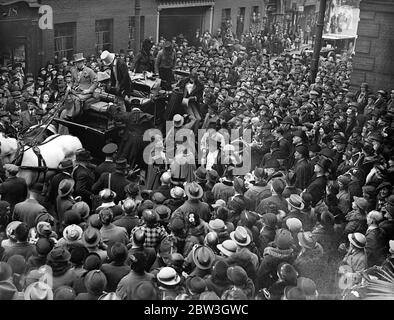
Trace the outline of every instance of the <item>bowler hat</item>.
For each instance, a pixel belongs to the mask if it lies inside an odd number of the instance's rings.
[[[280,249],[285,250],[290,248],[293,242],[293,238],[292,235],[289,230],[283,229],[282,229],[277,233],[275,241],[276,246]]]
[[[91,156],[91,152],[83,148],[80,148],[82,149],[77,150],[76,155],[76,160],[79,161],[89,161],[93,159]]]
[[[69,169],[73,167],[73,163],[72,159],[65,159],[63,160],[62,160],[58,166],[58,169],[61,170]]]
[[[201,245],[193,249],[193,253],[192,257],[195,264],[198,268],[203,270],[207,270],[211,268],[215,260],[215,255],[211,248]]]
[[[238,227],[234,231],[230,233],[230,238],[239,246],[247,246],[250,244],[251,240],[251,238],[249,234],[245,228],[241,226],[236,226]]]

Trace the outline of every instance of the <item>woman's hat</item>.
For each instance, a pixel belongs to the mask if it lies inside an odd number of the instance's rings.
[[[247,231],[244,227],[240,226],[238,226],[235,231],[234,231],[230,233],[230,237],[237,245],[242,246],[247,246],[250,244],[251,240],[251,238]]]
[[[350,233],[352,234],[348,234],[348,238],[350,242],[351,243],[356,247],[362,249],[365,247],[366,242],[366,238],[363,234],[359,233]]]
[[[181,187],[177,186],[176,186],[170,190],[170,194],[172,198],[177,199],[181,199],[185,197],[185,192]]]
[[[236,286],[241,286],[246,284],[248,279],[248,277],[246,271],[240,266],[232,266],[227,269],[227,276],[230,281]]]
[[[226,240],[219,244],[218,243],[217,247],[224,255],[228,257],[236,253],[237,248],[237,244],[232,240]]]
[[[53,292],[50,286],[44,282],[39,281],[31,284],[27,287],[24,293],[24,299],[27,300],[53,300]]]
[[[305,205],[304,204],[302,199],[301,196],[300,196],[296,194],[291,194],[289,198],[287,199],[286,199],[290,206],[295,209],[298,210],[303,210]]]
[[[82,238],[83,231],[81,227],[77,225],[73,224],[68,226],[63,230],[63,237],[66,241],[68,243],[72,243],[76,241],[81,240]]]
[[[110,65],[113,62],[115,58],[115,54],[110,52],[106,50],[104,51],[103,51],[100,57],[105,67],[106,66]]]
[[[213,219],[215,220],[210,220],[208,226],[210,230],[217,232],[222,232],[226,230],[227,228],[223,220],[219,219]]]
[[[163,267],[159,272],[157,275],[157,280],[161,283],[168,286],[174,286],[180,283],[181,279],[180,277],[175,270],[171,267]]]
[[[61,262],[67,262],[70,260],[71,256],[70,252],[66,249],[63,247],[56,247],[51,250],[47,257],[47,260],[49,263],[54,262],[56,263]]]
[[[198,199],[202,198],[203,194],[204,193],[202,188],[197,182],[193,181],[194,182],[188,183],[186,184],[185,188],[185,192],[189,199]]]
[[[58,166],[59,171],[60,170],[63,170],[68,169],[73,167],[73,161],[70,159],[66,159],[62,160]]]
[[[83,201],[79,201],[72,206],[72,210],[73,210],[79,214],[81,218],[82,219],[86,219],[88,218],[90,213],[90,209],[89,205],[85,202]]]
[[[193,260],[195,264],[199,269],[203,270],[207,270],[211,268],[215,260],[215,255],[213,251],[208,247],[201,245],[199,246],[193,250]]]
[[[74,184],[75,186],[75,181],[72,179],[63,179],[60,183],[58,189],[58,193],[60,197],[64,197],[70,194],[73,190]]]
[[[82,240],[83,244],[88,248],[95,247],[97,246],[101,239],[101,235],[99,230],[95,228],[91,227],[88,227],[83,233]]]
[[[300,245],[305,248],[310,249],[312,249],[316,247],[316,240],[312,233],[313,232],[308,231],[306,232],[301,232],[297,234],[297,237]]]

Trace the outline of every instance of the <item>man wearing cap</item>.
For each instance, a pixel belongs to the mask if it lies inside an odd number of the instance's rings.
[[[131,96],[132,84],[128,70],[128,67],[125,61],[121,57],[116,57],[114,53],[111,53],[106,50],[102,52],[101,57],[100,57],[104,66],[105,67],[111,70],[111,87],[110,92],[112,92],[118,96],[124,97]]]
[[[117,145],[114,143],[108,143],[102,148],[102,152],[105,154],[105,158],[104,162],[103,162],[95,168],[95,171],[98,176],[102,176],[100,175],[105,172],[110,173],[111,173],[115,172],[116,168],[116,166],[113,159],[118,149]]]
[[[34,98],[30,98],[26,100],[27,104],[27,110],[22,111],[20,115],[22,126],[22,131],[24,131],[35,125],[39,123],[39,118],[37,114],[37,106],[36,102]]]

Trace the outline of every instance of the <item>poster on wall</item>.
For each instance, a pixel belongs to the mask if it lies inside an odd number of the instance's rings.
[[[357,33],[357,29],[358,25],[360,12],[359,6],[360,0],[347,1],[341,0],[331,0],[327,8],[326,13],[324,30],[324,34],[330,34],[334,35],[343,36],[356,37]]]

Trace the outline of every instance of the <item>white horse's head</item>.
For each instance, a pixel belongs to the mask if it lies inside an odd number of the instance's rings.
[[[0,136],[0,157],[2,161],[3,164],[10,163],[14,160],[17,151],[18,145],[18,143],[16,139],[7,137],[1,131]]]

